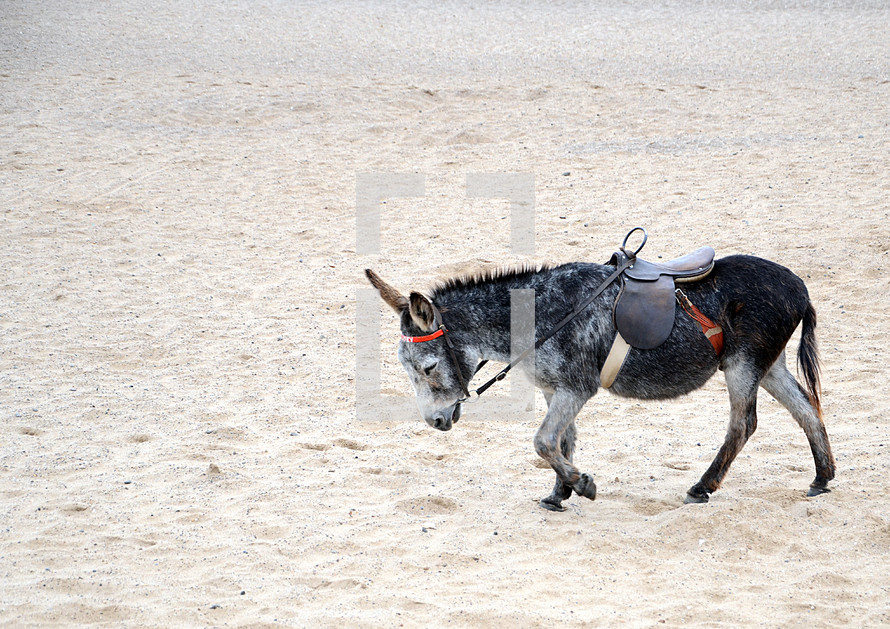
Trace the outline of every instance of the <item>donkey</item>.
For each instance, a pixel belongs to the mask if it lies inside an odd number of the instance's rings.
[[[612,310],[622,288],[621,281],[602,286],[615,267],[591,263],[570,263],[562,265],[508,269],[449,279],[434,286],[427,295],[414,291],[406,297],[368,268],[365,273],[384,301],[399,314],[402,335],[397,354],[413,385],[420,410],[428,425],[447,432],[461,416],[461,404],[468,398],[467,383],[479,361],[509,362],[511,344],[510,289],[535,290],[535,333],[538,340],[598,286],[603,292],[534,352],[534,385],[542,391],[549,409],[534,438],[535,451],[556,471],[556,482],[551,494],[540,501],[542,508],[559,512],[572,493],[594,500],[597,488],[591,475],[579,471],[572,462],[576,439],[575,416],[601,386],[601,372],[617,332]],[[687,298],[724,330],[724,347],[719,357],[697,323],[678,307],[669,337],[654,349],[630,349],[610,390],[619,396],[649,400],[676,398],[701,387],[720,369],[724,371],[730,402],[730,420],[725,440],[712,463],[684,498],[686,503],[704,503],[719,487],[733,461],[757,427],[756,403],[758,387],[762,387],[786,408],[808,436],[817,474],[806,495],[814,496],[830,491],[826,484],[835,476],[835,464],[821,412],[818,353],[815,336],[816,314],[803,281],[790,270],[771,261],[751,256],[735,255],[716,260],[706,278],[682,286]],[[802,387],[786,367],[785,346],[800,323],[802,328],[797,360],[807,388]]]

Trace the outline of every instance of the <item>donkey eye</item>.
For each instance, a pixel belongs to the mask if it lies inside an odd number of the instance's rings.
[[[436,367],[438,363],[437,362],[423,368],[424,374],[428,376],[431,375],[431,374]]]

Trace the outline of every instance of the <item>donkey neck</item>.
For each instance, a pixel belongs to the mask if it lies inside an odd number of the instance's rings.
[[[433,300],[440,309],[446,326],[459,348],[473,358],[509,363],[511,352],[511,306],[524,296],[511,291],[518,289],[538,289],[541,281],[540,274],[547,271],[520,270],[487,277],[453,280],[440,287],[433,295]],[[533,321],[533,297],[528,312],[527,324]]]

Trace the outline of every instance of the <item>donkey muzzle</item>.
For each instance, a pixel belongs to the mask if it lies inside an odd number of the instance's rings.
[[[430,426],[442,431],[449,431],[455,423],[459,420],[461,413],[461,404],[458,402],[453,405],[435,413],[431,418],[425,419]]]

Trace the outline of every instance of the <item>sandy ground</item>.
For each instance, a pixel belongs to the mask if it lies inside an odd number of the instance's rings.
[[[474,626],[664,626],[871,627],[890,624],[890,444],[886,366],[890,168],[890,9],[882,2],[631,3],[433,3],[165,2],[71,3],[6,0],[0,9],[0,626]],[[672,257],[709,243],[721,254],[750,253],[777,260],[805,278],[819,314],[825,415],[839,467],[832,494],[805,499],[814,466],[804,435],[775,400],[761,393],[758,430],[708,505],[682,506],[682,497],[708,465],[723,437],[729,412],[722,375],[681,401],[645,404],[600,394],[580,413],[578,465],[596,476],[601,494],[594,503],[573,496],[565,513],[546,513],[536,505],[553,483],[531,446],[536,422],[468,413],[450,434],[431,430],[422,422],[356,420],[356,295],[369,265],[402,290],[422,289],[458,270],[528,261],[606,260],[630,226],[649,228],[648,256]],[[506,202],[466,197],[467,173],[528,172],[535,180],[536,248],[533,258],[511,254]],[[356,174],[363,172],[422,174],[426,195],[386,202],[379,256],[356,253]],[[381,309],[383,387],[388,394],[411,395],[395,356],[397,321]]]

